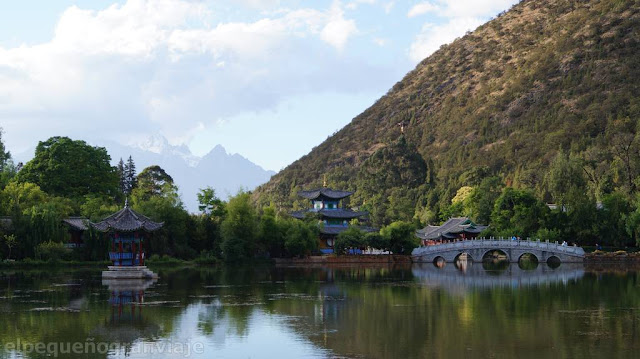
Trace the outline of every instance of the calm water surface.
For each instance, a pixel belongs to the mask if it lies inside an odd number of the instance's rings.
[[[640,347],[640,292],[638,272],[629,271],[590,271],[581,266],[562,265],[554,270],[544,264],[523,269],[517,265],[492,265],[473,263],[459,269],[451,263],[437,269],[432,263],[408,267],[290,268],[159,269],[160,279],[154,283],[102,283],[99,270],[21,271],[0,271],[0,357],[133,358],[298,358],[302,357],[391,358],[514,358],[581,358],[586,357],[637,358]],[[74,354],[80,345],[82,355]]]

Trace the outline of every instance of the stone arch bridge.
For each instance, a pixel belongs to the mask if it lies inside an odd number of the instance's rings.
[[[536,257],[539,262],[546,262],[554,257],[563,262],[583,262],[585,251],[580,247],[562,245],[557,243],[523,240],[474,239],[421,247],[414,249],[412,256],[414,262],[434,262],[438,257],[442,258],[447,262],[454,262],[460,255],[464,253],[471,257],[472,261],[480,261],[490,252],[499,250],[505,253],[509,262],[518,262],[524,254],[530,254]]]

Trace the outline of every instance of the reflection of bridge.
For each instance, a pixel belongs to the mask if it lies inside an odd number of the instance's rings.
[[[530,254],[534,256],[541,262],[547,262],[549,259],[556,258],[562,262],[582,262],[584,258],[584,250],[580,247],[569,246],[546,242],[536,241],[516,240],[477,239],[475,240],[465,240],[456,242],[420,247],[413,250],[412,255],[414,262],[432,262],[439,258],[443,259],[447,262],[454,262],[461,254],[466,253],[473,260],[480,261],[489,253],[498,250],[505,253],[509,262],[518,262],[524,254]]]
[[[482,265],[477,264],[465,267],[464,270],[450,264],[446,265],[442,268],[438,268],[432,264],[424,264],[414,265],[412,271],[414,276],[426,284],[447,289],[453,291],[458,291],[468,287],[512,287],[533,286],[550,283],[565,283],[577,280],[584,276],[584,269],[582,264],[564,264],[555,270],[544,264],[540,264],[533,269],[522,269],[516,264],[512,264],[501,270],[485,270]]]

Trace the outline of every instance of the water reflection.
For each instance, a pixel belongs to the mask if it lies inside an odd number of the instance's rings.
[[[84,342],[88,340],[127,343],[124,349],[93,358],[186,357],[182,355],[139,355],[140,347],[147,344],[204,343],[205,353],[191,357],[211,358],[216,357],[292,358],[305,357],[383,358],[536,357],[595,357],[607,355],[618,358],[635,358],[640,340],[640,333],[636,329],[640,316],[640,291],[636,291],[640,276],[635,272],[585,272],[581,266],[564,264],[554,270],[543,262],[533,268],[512,264],[469,262],[458,267],[451,262],[438,269],[435,265],[321,268],[233,267],[193,269],[173,268],[160,270],[160,281],[127,287],[123,282],[102,285],[99,271],[62,273],[25,272],[4,277],[0,271],[0,345],[20,338],[21,342]],[[18,357],[39,358],[44,356],[10,353]]]
[[[412,271],[413,275],[423,283],[432,286],[458,291],[462,288],[487,287],[498,287],[502,286],[515,287],[541,285],[557,282],[565,284],[570,281],[577,281],[585,275],[583,264],[571,264],[567,263],[555,268],[545,264],[531,263],[527,264],[523,261],[519,263],[511,263],[501,260],[484,260],[481,265],[474,265],[472,261],[464,260],[457,260],[455,266],[445,266],[439,267],[426,263],[414,265]]]
[[[125,353],[130,352],[131,347],[136,340],[143,338],[152,338],[157,336],[160,330],[159,326],[143,314],[143,310],[145,291],[157,281],[155,279],[121,280],[103,279],[102,284],[108,288],[110,295],[108,302],[110,309],[110,313],[103,323],[95,328],[90,334],[104,342],[117,343],[124,348]]]

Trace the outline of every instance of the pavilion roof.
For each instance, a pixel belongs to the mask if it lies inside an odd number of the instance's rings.
[[[149,232],[155,231],[159,229],[163,226],[164,222],[160,223],[152,221],[151,219],[134,211],[125,204],[125,208],[97,223],[92,223],[92,226],[99,231],[106,232],[112,230],[120,232],[129,232],[141,230]]]
[[[428,226],[416,232],[416,234],[419,238],[428,240],[442,238],[454,238],[461,233],[468,233],[477,234],[489,227],[482,225],[477,225],[467,217],[455,217],[450,219],[440,226]]]
[[[312,200],[317,199],[322,197],[330,199],[339,200],[351,196],[354,192],[347,191],[343,191],[335,190],[328,188],[322,188],[318,189],[305,191],[299,191],[298,194],[300,196]]]
[[[88,219],[84,217],[70,217],[62,220],[63,222],[64,223],[68,225],[71,229],[79,231],[84,231],[88,230],[88,225],[89,227],[90,223]]]

